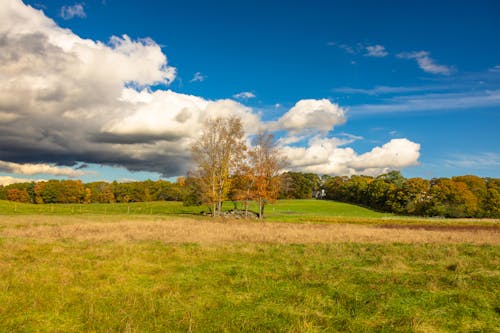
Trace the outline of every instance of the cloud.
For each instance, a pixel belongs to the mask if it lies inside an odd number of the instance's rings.
[[[306,161],[305,168],[337,172],[352,172],[358,169],[350,164],[360,156],[349,148],[339,148],[355,138],[326,138],[333,129],[346,121],[344,108],[325,99],[307,99],[299,101],[286,113],[274,122],[264,123],[253,109],[231,99],[211,100],[202,97],[174,92],[167,87],[176,77],[176,69],[170,65],[160,46],[150,38],[132,39],[126,35],[111,37],[107,43],[82,38],[67,29],[62,29],[42,12],[24,4],[19,0],[4,0],[5,4],[0,12],[0,124],[0,153],[3,171],[28,175],[40,173],[68,177],[79,177],[84,171],[77,168],[84,163],[122,167],[132,171],[152,171],[168,177],[185,174],[190,165],[190,146],[201,130],[204,120],[219,116],[235,115],[241,117],[245,130],[251,134],[266,128],[282,131],[292,164],[298,167]],[[296,138],[308,143],[309,147],[287,147],[288,144],[297,144]],[[332,151],[336,159],[343,156],[343,163],[336,169],[337,162],[330,160]],[[377,170],[382,169],[387,166],[383,163]],[[304,153],[308,159],[301,160]],[[328,155],[320,155],[321,150]]]
[[[433,93],[418,95],[402,96],[398,96],[390,98],[377,104],[372,104],[354,105],[349,108],[350,114],[356,114],[354,115],[365,114],[390,113],[403,112],[427,111],[436,110],[446,110],[469,109],[483,107],[495,107],[500,106],[500,90],[488,90],[486,91],[473,92],[443,93]]]
[[[193,77],[190,81],[191,82],[202,82],[208,77],[203,75],[202,76],[201,72],[196,72]]]
[[[83,171],[65,167],[59,167],[51,165],[45,164],[30,164],[32,163],[22,164],[14,163],[10,162],[0,161],[0,171],[3,172],[12,173],[22,175],[30,175],[43,174],[59,176],[63,176],[73,178],[79,177],[87,174]]]
[[[357,43],[356,46],[352,46],[347,44],[334,42],[328,42],[327,45],[329,46],[333,46],[343,51],[348,54],[352,54],[352,55],[360,53],[364,48],[364,47],[361,43]]]
[[[176,69],[168,65],[167,58],[159,46],[149,38],[133,40],[127,36],[113,37],[106,43],[80,38],[69,30],[60,28],[40,11],[24,5],[21,1],[8,0],[0,14],[0,94],[0,155],[4,161],[19,163],[44,163],[62,165],[73,165],[78,162],[125,166],[131,170],[148,170],[173,175],[181,174],[189,158],[186,149],[189,144],[184,136],[162,138],[155,141],[134,141],[107,130],[144,110],[146,102],[127,99],[127,93],[134,87],[142,90],[133,94],[153,99],[154,95],[147,88],[152,85],[168,84],[175,79]],[[178,110],[179,115],[165,113],[158,116],[160,125],[175,118],[180,122],[189,115],[193,97],[186,96],[181,101],[187,104],[181,107],[170,106],[169,110]],[[101,140],[102,136],[115,134],[115,140]],[[160,136],[169,133],[159,132]]]
[[[246,91],[248,92],[241,92],[234,95],[233,94],[233,98],[245,100],[248,99],[254,98],[257,96],[254,93],[250,92]]]
[[[332,103],[327,99],[322,99],[318,100],[312,99],[305,99],[298,102],[286,113],[278,120],[277,125],[278,127],[287,131],[294,135],[301,133],[318,133],[316,132],[326,133],[333,130],[334,126],[342,124],[346,122],[345,114],[345,110],[337,104]]]
[[[0,185],[6,186],[9,185],[17,183],[22,183],[29,182],[33,181],[33,179],[29,179],[19,178],[8,176],[0,176]]]
[[[500,65],[496,65],[488,70],[491,72],[498,73],[500,73]]]
[[[442,160],[442,164],[447,167],[451,167],[464,169],[492,169],[500,167],[500,154],[493,152],[480,152],[482,153],[468,154],[453,154],[450,158]]]
[[[374,45],[372,46],[366,46],[366,51],[368,52],[364,55],[366,56],[373,57],[384,57],[388,55],[389,54],[386,50],[384,46],[380,45]]]
[[[449,85],[445,86],[439,86],[415,86],[411,87],[399,86],[376,86],[372,88],[362,88],[346,87],[336,88],[332,90],[335,92],[349,94],[377,95],[409,93],[426,91],[449,90],[452,88]]]
[[[340,148],[341,142],[335,138],[329,138],[313,137],[310,141],[308,147],[293,147],[287,146],[283,147],[284,152],[291,162],[291,169],[321,174],[338,175],[351,175],[355,174],[374,175],[382,174],[391,170],[399,169],[418,164],[418,159],[420,155],[420,145],[405,138],[401,139],[394,139],[380,147],[376,147],[367,153],[361,154],[356,153],[352,148]]]
[[[355,55],[362,53],[366,56],[373,57],[384,57],[389,54],[384,46],[378,44],[374,45],[367,45],[363,43],[357,43],[356,45],[352,45],[334,42],[328,42],[327,45],[329,46],[333,46],[343,51],[348,54]],[[356,62],[350,62],[353,64]]]
[[[60,16],[65,20],[69,20],[75,17],[81,18],[85,18],[86,16],[85,9],[84,11],[83,3],[79,3],[71,6],[62,6],[60,12]]]
[[[417,52],[405,52],[397,54],[397,58],[408,59],[415,59],[422,70],[428,73],[434,74],[438,74],[447,75],[451,74],[453,70],[452,68],[444,65],[440,65],[436,64],[434,60],[429,57],[430,53],[426,51],[419,51]]]

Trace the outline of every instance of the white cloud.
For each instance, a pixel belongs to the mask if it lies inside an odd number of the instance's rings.
[[[234,95],[233,94],[233,98],[245,100],[248,99],[254,98],[257,96],[254,93],[250,92],[246,91],[248,92],[241,92]]]
[[[71,6],[62,6],[61,10],[60,11],[60,16],[65,20],[69,20],[75,17],[81,18],[85,18],[86,16],[85,9],[84,11],[83,3],[79,3]]]
[[[442,161],[444,166],[466,169],[477,169],[500,168],[500,154],[493,152],[479,152],[481,153],[469,154],[456,154],[449,156],[451,157]]]
[[[47,164],[32,164],[30,163],[22,164],[10,162],[0,161],[0,171],[22,175],[30,175],[43,174],[59,176],[63,176],[67,177],[74,178],[82,176],[86,174],[83,170],[75,170],[71,168],[65,167],[60,167]]]
[[[393,97],[378,104],[371,104],[355,105],[349,108],[350,114],[373,114],[382,113],[405,112],[441,110],[451,110],[484,107],[491,107],[500,106],[500,90],[492,90],[490,91],[449,93],[439,93],[405,96],[399,96]]]
[[[426,86],[376,86],[372,88],[361,88],[345,87],[337,88],[333,89],[334,92],[350,94],[378,95],[394,94],[407,93],[413,93],[427,91],[434,91],[449,90],[453,87],[449,85],[428,85]]]
[[[0,14],[0,125],[0,145],[1,167],[8,172],[28,175],[40,173],[68,177],[79,177],[83,171],[60,166],[74,165],[78,162],[124,167],[131,171],[149,171],[158,172],[165,176],[177,176],[185,173],[189,165],[191,144],[200,132],[203,121],[212,117],[234,115],[241,117],[246,131],[252,133],[268,128],[287,131],[283,143],[293,165],[306,171],[313,170],[322,173],[334,173],[364,171],[363,166],[352,166],[362,157],[349,148],[339,148],[355,138],[325,138],[326,134],[346,121],[344,108],[325,99],[308,99],[299,101],[277,121],[264,124],[256,111],[232,99],[210,100],[201,97],[183,94],[164,89],[151,90],[151,86],[161,84],[168,85],[176,78],[176,70],[168,64],[167,58],[157,43],[148,38],[133,40],[129,36],[111,37],[108,43],[81,38],[69,30],[60,28],[42,12],[25,5],[19,0],[4,0]],[[291,144],[297,144],[297,140],[310,143],[308,147],[286,147]],[[392,161],[372,169],[378,169],[398,164]],[[245,92],[241,97],[254,97],[253,93]]]
[[[373,45],[371,46],[366,46],[366,51],[368,52],[364,55],[366,56],[375,57],[384,57],[388,55],[389,54],[386,50],[384,46],[380,45]]]
[[[298,102],[286,113],[278,120],[278,127],[286,130],[294,135],[300,133],[318,133],[316,132],[326,133],[333,130],[334,126],[342,124],[346,122],[345,114],[345,110],[337,104],[332,103],[327,99],[322,99],[318,100],[312,99],[305,99]]]
[[[430,53],[426,51],[419,51],[417,52],[405,52],[397,54],[397,58],[408,59],[415,59],[422,70],[428,73],[434,74],[438,74],[447,75],[451,74],[453,70],[452,68],[444,65],[440,65],[436,64],[434,60],[429,57]]]
[[[201,74],[203,73],[199,72],[196,72],[193,77],[190,81],[191,82],[202,82],[208,77]]]
[[[34,181],[31,179],[17,178],[9,176],[0,176],[0,185],[1,185],[5,186],[17,183],[22,183]]]
[[[420,153],[420,145],[407,139],[394,139],[380,147],[375,147],[369,152],[362,154],[358,154],[351,148],[338,148],[342,144],[335,138],[325,138],[315,137],[311,139],[308,147],[283,147],[285,154],[291,162],[291,168],[308,172],[312,172],[320,174],[339,175],[351,175],[355,174],[376,175],[384,173],[390,170],[399,169],[418,164],[418,160]]]

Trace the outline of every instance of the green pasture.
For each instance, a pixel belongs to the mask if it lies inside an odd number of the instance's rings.
[[[311,223],[347,223],[370,224],[408,224],[485,225],[498,225],[498,220],[456,219],[410,217],[378,212],[355,205],[333,201],[313,199],[309,200],[278,200],[273,204],[265,205],[265,221]],[[25,204],[0,200],[0,215],[23,215],[52,215],[97,216],[101,218],[106,216],[125,217],[157,216],[161,217],[170,216],[187,216],[197,218],[202,217],[202,213],[208,214],[209,210],[207,206],[185,206],[180,202],[168,202],[164,201],[152,202],[100,204]],[[243,203],[224,202],[224,210],[243,209]],[[249,211],[257,212],[257,205],[251,201]]]
[[[114,214],[124,215],[128,214],[135,215],[198,215],[202,212],[208,212],[208,206],[185,206],[180,202],[150,202],[128,203],[100,204],[43,204],[39,205],[31,204],[27,204],[5,201],[0,201],[0,214],[7,215],[27,214],[58,215],[101,214],[116,215]],[[374,212],[376,211],[354,205],[344,203],[322,200],[279,200],[272,204],[266,205],[265,212],[266,219],[275,220],[300,220],[311,217],[348,217],[371,218],[381,218],[393,216],[393,214]],[[224,209],[228,210],[236,208],[243,209],[243,203],[224,202]],[[250,211],[257,211],[257,205],[252,201],[249,206]]]
[[[0,238],[0,332],[290,332],[498,332],[500,313],[500,268],[499,248],[494,246],[371,244],[342,243],[323,245],[242,244],[213,246],[202,246],[195,244],[168,244],[156,242],[100,243],[66,241],[40,242],[29,240]]]

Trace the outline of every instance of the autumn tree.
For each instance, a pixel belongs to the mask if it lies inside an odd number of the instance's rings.
[[[253,189],[254,198],[257,202],[259,209],[259,218],[263,219],[265,204],[274,202],[278,198],[280,187],[280,179],[279,174],[285,165],[286,160],[280,153],[272,134],[265,132],[261,132],[255,137],[252,147],[249,152],[249,162],[252,172],[254,191]]]
[[[26,189],[22,189],[22,190],[14,188],[11,188],[7,190],[7,200],[19,202],[24,203],[28,203],[30,202],[30,198],[28,193]]]
[[[232,175],[231,180],[231,185],[230,196],[231,200],[235,203],[239,201],[243,202],[243,207],[245,214],[247,218],[248,214],[249,201],[254,199],[254,192],[255,179],[252,167],[248,162],[248,159],[242,159],[238,165],[235,174]]]
[[[192,147],[192,151],[193,159],[197,166],[197,168],[194,174],[201,192],[201,201],[210,207],[213,216],[219,215],[222,210],[222,203],[227,197],[230,187],[230,176],[238,161],[242,159],[246,148],[244,137],[243,127],[240,119],[236,117],[225,118],[219,117],[205,121],[201,135],[195,142]]]

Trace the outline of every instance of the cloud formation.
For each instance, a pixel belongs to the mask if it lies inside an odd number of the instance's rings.
[[[21,183],[30,182],[34,180],[32,179],[18,178],[9,176],[0,176],[0,185],[6,186],[7,185],[18,183]]]
[[[314,99],[305,99],[298,102],[286,113],[278,120],[279,127],[289,132],[293,135],[300,133],[317,133],[318,131],[324,134],[332,130],[336,126],[345,123],[345,110],[337,104],[332,103],[327,99],[316,100]]]
[[[417,52],[405,52],[397,54],[397,58],[408,59],[415,59],[420,68],[427,73],[436,74],[448,75],[452,73],[452,68],[444,65],[440,65],[436,64],[434,60],[430,57],[430,53],[426,51],[419,51]]]
[[[75,17],[81,18],[85,18],[86,16],[85,9],[84,11],[83,3],[79,3],[71,6],[62,6],[60,12],[60,16],[65,20],[69,20]]]
[[[148,38],[133,40],[126,35],[111,37],[107,43],[81,38],[69,30],[60,28],[40,11],[25,5],[19,0],[5,0],[0,13],[0,145],[1,172],[30,175],[41,173],[67,177],[79,176],[82,171],[69,168],[81,162],[124,167],[131,171],[153,171],[168,176],[184,175],[189,167],[191,144],[201,131],[203,122],[211,117],[235,115],[241,117],[246,131],[251,134],[261,129],[269,128],[282,131],[290,144],[297,143],[293,136],[300,136],[309,142],[309,146],[301,148],[284,145],[293,167],[334,174],[364,171],[363,163],[375,170],[412,165],[418,160],[418,151],[402,163],[396,163],[390,154],[401,147],[394,144],[378,148],[390,152],[383,156],[358,154],[350,148],[339,148],[346,140],[330,138],[333,129],[346,121],[344,108],[325,99],[301,99],[277,121],[264,123],[256,111],[232,99],[209,100],[202,97],[178,93],[158,86],[167,86],[176,78],[176,69],[168,64],[168,59],[156,42]],[[240,97],[252,97],[253,93],[245,92]],[[379,160],[372,168],[371,158]],[[405,146],[415,149],[408,140]]]
[[[372,46],[366,46],[366,51],[368,52],[364,55],[366,56],[373,57],[384,57],[388,55],[389,54],[386,50],[384,46],[380,45],[374,45]]]
[[[21,164],[10,162],[0,161],[0,171],[5,172],[18,174],[23,175],[30,175],[43,174],[59,176],[74,178],[82,176],[86,174],[83,170],[75,170],[71,168],[63,167],[59,167],[51,165],[45,164],[33,164],[29,163]]]
[[[384,113],[407,112],[439,110],[452,110],[474,108],[485,107],[487,108],[500,106],[500,90],[487,90],[485,91],[473,91],[445,93],[429,93],[417,95],[402,95],[393,97],[386,99],[383,103],[355,105],[349,109],[352,114],[371,114]]]
[[[238,99],[245,100],[253,98],[257,97],[256,96],[254,93],[250,92],[246,91],[248,92],[241,92],[233,95],[233,98]]]
[[[190,81],[191,82],[202,82],[208,77],[201,74],[203,73],[199,72],[196,72],[193,77]]]
[[[380,147],[375,147],[369,152],[362,154],[358,154],[351,148],[342,148],[342,142],[335,138],[313,137],[309,142],[309,147],[283,147],[286,156],[290,159],[291,169],[321,174],[338,175],[351,175],[355,174],[372,175],[376,175],[390,171],[418,164],[420,145],[405,139],[393,139]]]

